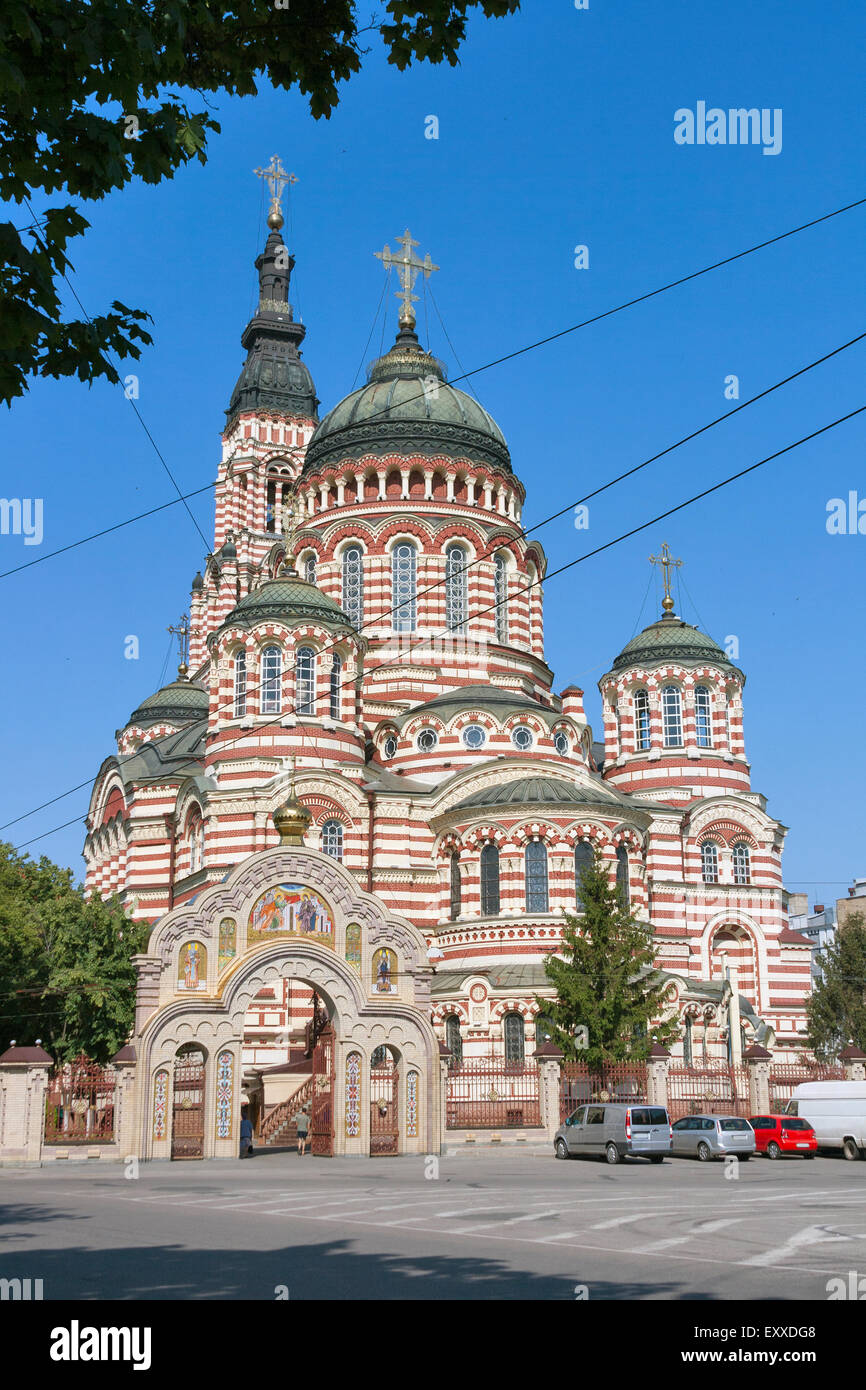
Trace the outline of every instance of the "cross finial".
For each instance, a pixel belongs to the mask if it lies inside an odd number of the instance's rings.
[[[665,614],[672,613],[675,606],[671,593],[671,569],[681,567],[683,561],[679,558],[673,558],[668,543],[663,541],[661,548],[661,554],[657,556],[649,556],[650,563],[661,566],[663,576],[664,594],[662,605]]]
[[[188,614],[183,613],[179,619],[177,625],[168,626],[167,631],[177,637],[179,658],[178,675],[185,678],[188,672],[190,627]]]
[[[271,204],[267,219],[268,226],[277,231],[283,226],[282,203],[283,193],[287,185],[297,182],[296,176],[292,173],[288,173],[283,167],[279,156],[273,154],[270,165],[266,168],[259,168],[253,171],[259,177],[267,180],[271,196]]]
[[[418,274],[423,272],[425,279],[440,268],[433,264],[429,252],[423,262],[413,256],[412,249],[420,244],[411,238],[408,227],[402,237],[397,239],[399,251],[392,253],[387,243],[383,251],[374,253],[387,268],[397,267],[401,287],[395,295],[402,300],[399,322],[401,329],[413,329],[416,321],[413,304],[419,298],[411,292]]]

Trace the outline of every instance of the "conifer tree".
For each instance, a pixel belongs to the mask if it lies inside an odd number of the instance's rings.
[[[612,884],[608,868],[599,851],[581,871],[577,889],[583,915],[566,914],[560,951],[545,958],[545,971],[558,996],[555,1001],[536,999],[545,1017],[550,1021],[552,1037],[566,1058],[586,1060],[592,1067],[615,1061],[646,1058],[653,1043],[669,1044],[679,1035],[676,1021],[652,1022],[664,1018],[666,985],[655,970],[652,928],[634,915],[621,888]],[[576,1031],[580,1026],[588,1030],[588,1048],[577,1047]]]
[[[862,912],[851,915],[837,930],[834,939],[817,957],[823,973],[807,1003],[807,1038],[812,1049],[820,1060],[834,1061],[843,1047],[850,1041],[866,1052],[866,918]]]

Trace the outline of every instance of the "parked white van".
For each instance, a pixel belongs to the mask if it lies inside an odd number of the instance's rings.
[[[785,1110],[787,1114],[800,1115],[807,1119],[814,1129],[819,1149],[841,1150],[846,1158],[853,1160],[866,1156],[866,1082],[852,1081],[825,1081],[803,1083],[797,1086]]]

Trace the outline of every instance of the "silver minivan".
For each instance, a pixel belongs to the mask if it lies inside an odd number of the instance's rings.
[[[661,1163],[671,1150],[671,1127],[668,1112],[664,1107],[645,1102],[632,1104],[599,1102],[578,1107],[557,1130],[554,1141],[555,1156],[559,1159],[587,1156],[604,1156],[609,1164],[618,1164],[626,1155],[647,1157],[652,1163]]]
[[[711,1115],[697,1114],[680,1119],[672,1127],[672,1155],[697,1158],[704,1162],[734,1154],[743,1163],[755,1153],[756,1145],[755,1133],[747,1119],[729,1115]]]

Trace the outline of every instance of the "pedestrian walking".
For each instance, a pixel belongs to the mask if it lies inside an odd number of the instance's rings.
[[[294,1117],[297,1129],[298,1153],[301,1157],[305,1154],[310,1122],[306,1106],[303,1106]]]
[[[240,1131],[240,1158],[244,1158],[253,1154],[253,1129],[252,1124],[246,1112],[242,1112]]]

